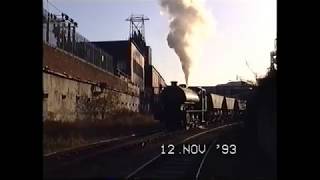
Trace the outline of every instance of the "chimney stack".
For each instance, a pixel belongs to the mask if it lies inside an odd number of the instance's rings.
[[[177,86],[177,81],[171,81],[171,86]]]

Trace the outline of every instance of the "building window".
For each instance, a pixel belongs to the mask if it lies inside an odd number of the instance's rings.
[[[62,99],[65,99],[66,97],[66,95],[62,95]]]
[[[48,93],[44,93],[43,96],[43,98],[48,98]]]

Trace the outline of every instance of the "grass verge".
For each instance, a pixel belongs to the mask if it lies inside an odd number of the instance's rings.
[[[74,122],[58,121],[47,121],[43,122],[43,150],[44,154],[50,153],[67,149],[99,141],[116,137],[131,135],[131,134],[136,133],[148,131],[158,128],[160,125],[159,121],[155,120],[152,116],[129,111],[127,110],[118,110],[111,113],[108,117],[103,120],[78,120]]]

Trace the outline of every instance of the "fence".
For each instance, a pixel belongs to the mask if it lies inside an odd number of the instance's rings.
[[[115,68],[112,56],[108,54],[101,49],[97,47],[84,37],[75,31],[77,24],[70,18],[62,13],[61,15],[56,15],[48,12],[47,10],[43,9],[43,42],[53,47],[59,48],[64,50],[74,55],[83,59],[89,63],[94,65],[105,70],[114,74],[114,70]]]

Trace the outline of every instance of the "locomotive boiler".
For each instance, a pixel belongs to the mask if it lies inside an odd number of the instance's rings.
[[[187,88],[183,86],[178,86],[176,82],[171,82],[171,86],[167,86],[162,92],[160,98],[163,105],[163,121],[169,129],[176,129],[182,127],[188,129],[191,127],[196,125],[200,119],[199,115],[199,111],[197,108],[201,102],[201,100],[199,96],[196,92],[191,89]]]

